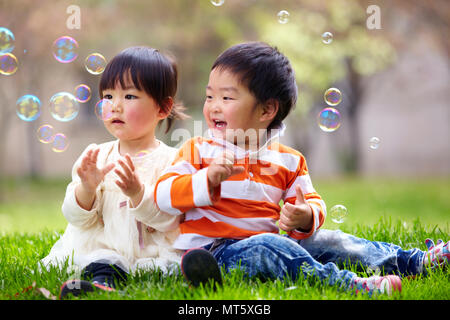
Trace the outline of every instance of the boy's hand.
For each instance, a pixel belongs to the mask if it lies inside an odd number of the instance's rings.
[[[121,159],[118,160],[119,165],[122,167],[122,170],[116,169],[113,171],[118,175],[119,179],[115,181],[116,185],[121,189],[123,193],[129,197],[132,203],[133,207],[135,207],[141,202],[144,192],[144,187],[135,171],[135,168],[130,156],[126,153],[125,158],[126,162]]]
[[[295,185],[296,194],[296,198],[295,205],[286,202],[282,208],[279,223],[279,227],[283,230],[287,232],[291,231],[295,229],[300,229],[303,231],[309,231],[313,224],[313,214],[312,209],[306,201],[302,191],[300,185]]]
[[[207,174],[209,185],[210,193],[212,193],[212,189],[218,187],[221,183],[223,181],[234,175],[242,173],[245,169],[244,167],[240,166],[233,167],[234,161],[234,154],[231,152],[225,151],[222,155],[212,161],[208,168]]]
[[[90,192],[95,192],[96,188],[101,182],[104,179],[105,175],[113,169],[115,165],[113,163],[106,165],[103,169],[97,168],[97,161],[99,150],[98,148],[94,150],[89,150],[83,158],[80,166],[77,170],[77,174],[79,175],[80,179],[85,191]]]

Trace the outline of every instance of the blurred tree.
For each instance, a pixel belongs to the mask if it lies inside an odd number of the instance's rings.
[[[15,118],[15,101],[21,96],[28,93],[37,95],[41,100],[44,108],[52,94],[59,91],[68,91],[74,84],[89,83],[95,96],[98,79],[85,71],[83,61],[88,54],[99,51],[109,60],[124,48],[136,45],[147,45],[173,53],[178,62],[180,75],[178,99],[183,101],[194,119],[200,119],[205,87],[212,62],[225,48],[242,41],[266,41],[276,46],[289,57],[296,71],[300,95],[294,114],[288,118],[290,127],[296,126],[295,133],[292,137],[297,147],[307,154],[310,148],[312,128],[316,126],[316,115],[325,105],[323,94],[328,87],[342,85],[344,97],[343,102],[337,107],[344,115],[345,126],[349,126],[352,141],[347,147],[344,167],[356,171],[358,160],[357,147],[358,131],[356,120],[363,92],[362,79],[383,69],[395,61],[399,36],[384,26],[382,30],[370,30],[366,28],[367,8],[371,1],[326,0],[281,0],[277,1],[261,0],[226,0],[222,6],[216,7],[208,0],[146,0],[64,0],[60,1],[0,0],[0,16],[1,26],[9,28],[16,36],[16,48],[14,52],[19,60],[19,71],[13,76],[0,76],[0,136],[6,137]],[[438,27],[448,46],[448,10],[440,10],[440,6],[448,8],[448,1],[440,0],[435,2],[414,0],[414,4],[426,19]],[[73,36],[79,42],[79,56],[75,62],[68,64],[60,64],[51,56],[51,47],[54,40],[63,35]],[[77,4],[81,9],[81,29],[69,30],[66,26],[66,7]],[[391,13],[386,8],[394,8],[399,12],[411,11],[411,1],[401,0],[394,4],[379,0],[382,11],[382,25]],[[40,155],[32,142],[23,154],[29,161],[29,174],[38,174]],[[288,24],[278,23],[277,13],[281,10],[286,10],[290,13]],[[6,156],[4,138],[0,142],[0,173]],[[332,43],[324,45],[321,36],[326,30],[334,35]],[[28,139],[32,140],[39,121],[28,125]],[[99,124],[86,122],[72,124],[78,129]]]

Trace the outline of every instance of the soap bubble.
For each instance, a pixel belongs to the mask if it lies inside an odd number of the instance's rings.
[[[135,156],[136,157],[143,157],[149,154],[150,152],[147,150],[142,150],[138,152],[137,152]]]
[[[20,119],[29,122],[36,120],[40,116],[41,110],[41,102],[36,96],[32,95],[24,95],[17,100],[16,105],[16,112]]]
[[[12,52],[14,48],[14,44],[15,40],[13,33],[8,29],[3,27],[0,27],[0,52],[1,54],[8,53]]]
[[[377,149],[378,149],[380,143],[380,139],[377,137],[372,137],[369,141],[369,145],[370,149],[376,150]]]
[[[215,6],[222,6],[224,4],[225,0],[211,0],[210,2]]]
[[[105,99],[103,99],[98,102],[97,103],[95,107],[95,113],[96,115],[99,120],[106,121],[112,118],[113,114],[112,109],[113,111],[113,104],[111,100]]]
[[[77,99],[71,93],[65,92],[59,92],[51,97],[49,106],[51,115],[58,121],[67,122],[72,120],[78,115],[79,109],[79,105]]]
[[[330,210],[330,212],[331,220],[336,223],[339,224],[343,223],[346,218],[348,214],[347,208],[345,206],[341,205],[334,205]]]
[[[18,61],[16,57],[12,54],[10,53],[7,53],[0,55],[0,73],[4,75],[10,75],[14,74],[17,70],[18,68]]]
[[[107,64],[106,60],[102,54],[98,53],[93,53],[88,56],[85,61],[85,66],[88,72],[95,75],[101,74],[104,70]]]
[[[322,42],[325,44],[330,44],[333,40],[333,34],[330,32],[324,32],[322,35]]]
[[[331,106],[335,106],[339,104],[342,100],[342,95],[339,89],[335,88],[329,88],[324,94],[324,99],[327,104]]]
[[[76,40],[71,37],[67,36],[63,36],[55,40],[53,44],[53,55],[58,62],[65,63],[69,63],[73,61],[77,58],[78,54],[77,52],[78,48],[78,44]]]
[[[285,24],[289,21],[289,17],[290,15],[288,11],[285,10],[281,10],[283,11],[278,12],[277,16],[278,18],[278,22],[281,24]]]
[[[84,84],[81,84],[74,88],[75,93],[74,95],[77,101],[84,103],[90,100],[91,96],[91,91],[90,87]]]
[[[69,145],[67,137],[63,134],[61,133],[57,133],[59,134],[54,135],[54,137],[52,145],[52,149],[53,151],[58,153],[63,152],[66,150],[67,150],[68,145]]]
[[[53,141],[55,137],[53,131],[54,131],[52,126],[47,124],[45,125],[40,126],[37,131],[37,136],[40,142],[45,143],[45,144],[53,142]]]
[[[332,132],[336,130],[340,127],[341,123],[341,117],[339,111],[333,108],[329,107],[325,108],[319,113],[318,118],[318,124],[320,128],[321,129],[326,132]]]

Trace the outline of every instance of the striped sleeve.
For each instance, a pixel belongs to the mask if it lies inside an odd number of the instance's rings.
[[[308,232],[304,232],[297,229],[289,232],[289,236],[295,239],[304,239],[309,237],[323,225],[326,217],[326,206],[320,195],[316,191],[314,188],[309,175],[307,165],[304,156],[300,154],[300,160],[294,177],[292,178],[284,197],[284,202],[288,202],[295,205],[296,195],[295,187],[299,184],[304,195],[305,199],[310,206],[313,212],[313,224],[311,228]]]
[[[172,165],[166,169],[156,183],[154,198],[157,205],[160,210],[173,215],[179,215],[195,207],[211,206],[217,197],[217,193],[220,193],[220,189],[216,190],[213,198],[210,196],[208,183],[207,172],[208,168],[201,165],[201,157],[195,144],[198,139],[194,138],[186,142],[179,151],[177,156]]]

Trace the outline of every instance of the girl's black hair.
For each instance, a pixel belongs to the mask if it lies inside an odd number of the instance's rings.
[[[279,126],[296,104],[298,89],[296,84],[295,73],[288,59],[275,47],[263,42],[248,42],[233,46],[224,51],[216,60],[211,69],[220,68],[231,72],[239,76],[241,81],[255,97],[258,102],[262,103],[266,102],[270,99],[276,99],[279,103],[278,111],[274,119],[269,125],[268,130]]]
[[[103,91],[109,89],[114,89],[118,82],[125,88],[125,82],[129,76],[136,89],[144,91],[155,100],[162,109],[167,108],[166,100],[169,96],[175,101],[175,97],[177,90],[178,73],[176,63],[173,57],[163,54],[156,49],[143,46],[127,48],[114,57],[107,65],[101,77],[99,85],[99,93],[101,98],[103,98]],[[189,117],[182,112],[185,110],[184,105],[174,102],[174,104],[167,119],[167,127],[165,133],[169,131],[175,119],[184,119]],[[163,111],[169,112],[168,109]]]

